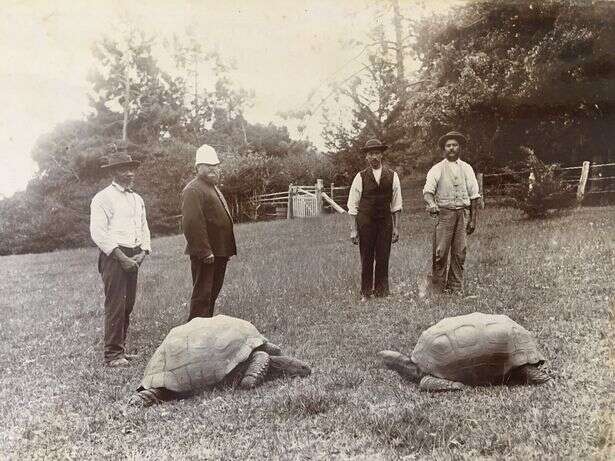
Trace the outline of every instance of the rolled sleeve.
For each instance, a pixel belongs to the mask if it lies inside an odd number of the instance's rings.
[[[470,200],[481,198],[478,182],[474,171],[471,165],[466,164],[466,182],[468,194]]]
[[[423,194],[429,193],[435,195],[437,188],[437,184],[439,179],[439,175],[440,169],[439,171],[438,165],[434,165],[428,172],[426,177],[426,181],[423,190]]]
[[[103,253],[109,256],[118,245],[111,237],[109,231],[109,218],[106,209],[99,199],[95,198],[91,201],[90,212],[90,234],[93,241]]]
[[[350,188],[348,200],[347,202],[348,212],[349,215],[357,215],[362,192],[362,180],[361,175],[359,172],[355,177]]]
[[[400,182],[399,178],[396,172],[394,172],[393,181],[392,191],[391,210],[391,214],[402,210],[402,196]]]

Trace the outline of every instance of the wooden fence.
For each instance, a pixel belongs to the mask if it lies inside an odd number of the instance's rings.
[[[275,215],[271,214],[268,216],[289,219],[315,216],[328,212],[344,213],[349,193],[349,186],[324,185],[322,179],[312,186],[289,185],[288,191],[265,194],[254,196],[253,201],[260,206],[275,207]],[[557,170],[564,182],[577,186],[570,193],[575,195],[579,204],[589,195],[615,193],[615,163],[593,164],[585,161],[581,165],[559,168]],[[477,173],[481,197],[481,206],[509,204],[514,194],[521,188],[532,187],[533,174],[528,170],[487,174]],[[424,179],[417,179],[403,182],[404,209],[415,210],[423,208],[422,190]]]
[[[580,166],[561,167],[556,170],[565,183],[576,186],[569,194],[575,194],[577,202],[580,203],[589,195],[615,193],[615,163],[593,164],[585,160]],[[522,170],[491,174],[477,174],[482,202],[488,201],[493,204],[504,203],[512,197],[514,193],[525,187],[532,187],[535,178],[531,170]]]

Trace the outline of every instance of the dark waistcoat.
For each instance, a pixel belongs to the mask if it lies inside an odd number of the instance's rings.
[[[361,198],[359,202],[358,214],[363,217],[371,219],[385,219],[389,217],[391,213],[390,209],[393,191],[393,179],[394,175],[393,171],[387,168],[383,167],[380,180],[380,184],[377,183],[373,175],[371,168],[364,169],[361,173],[362,183],[362,189]]]

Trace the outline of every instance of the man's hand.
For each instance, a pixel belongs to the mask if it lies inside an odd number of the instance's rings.
[[[215,256],[212,254],[202,259],[203,263],[206,264],[213,264],[214,262]]]
[[[396,243],[399,239],[399,231],[397,228],[393,228],[392,233],[392,243]]]
[[[351,242],[355,245],[358,245],[359,243],[359,239],[357,230],[352,229],[350,237]]]
[[[426,208],[431,217],[437,217],[440,211],[438,206],[434,203],[435,204],[428,205],[427,208]]]
[[[125,255],[119,248],[115,248],[112,253],[113,257],[117,260],[120,265],[125,272],[135,272],[138,270],[139,266],[135,260]]]
[[[466,227],[466,231],[467,235],[471,235],[475,230],[476,226],[476,222],[474,219],[470,219]]]
[[[145,258],[146,254],[144,251],[141,251],[140,253],[132,257],[132,260],[136,262],[139,268]]]

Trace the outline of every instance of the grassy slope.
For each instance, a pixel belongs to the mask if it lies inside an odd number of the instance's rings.
[[[190,277],[181,236],[155,240],[155,255],[143,265],[129,342],[143,354],[132,370],[107,370],[102,365],[102,291],[93,249],[0,258],[0,358],[3,372],[0,376],[0,457],[23,458],[236,458],[394,458],[406,455],[442,459],[486,457],[522,459],[608,457],[613,424],[613,346],[613,283],[615,214],[613,208],[585,209],[561,218],[531,224],[510,210],[490,210],[483,215],[479,231],[471,238],[467,264],[467,298],[419,298],[416,279],[430,267],[430,222],[422,215],[404,216],[402,241],[394,247],[391,264],[393,294],[389,299],[362,305],[357,302],[358,250],[347,242],[348,225],[344,216],[237,226],[240,256],[232,260],[219,304],[221,312],[251,320],[269,338],[314,366],[314,374],[307,379],[270,382],[251,392],[214,389],[191,399],[142,410],[125,406],[127,396],[137,387],[146,361],[170,328],[186,319]],[[429,396],[377,364],[375,353],[384,347],[410,351],[422,330],[442,317],[476,311],[504,313],[536,332],[555,379],[541,387],[497,387],[470,389],[457,393]]]

